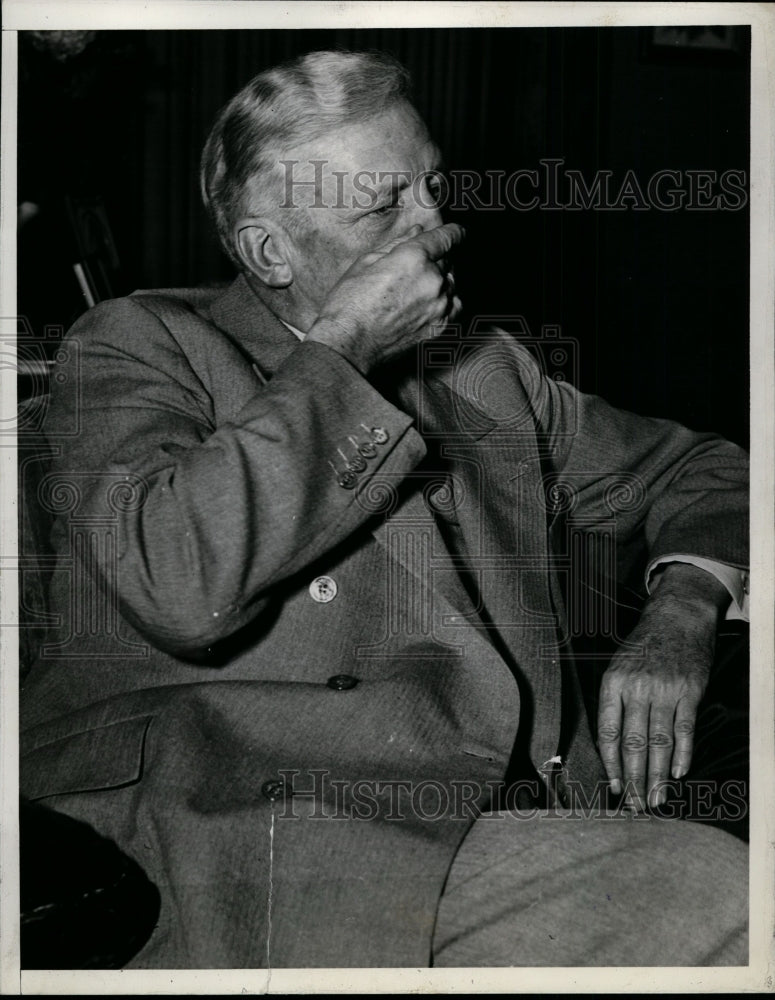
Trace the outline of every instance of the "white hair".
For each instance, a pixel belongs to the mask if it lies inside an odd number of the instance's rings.
[[[220,110],[204,148],[200,176],[202,197],[214,224],[223,249],[238,268],[242,268],[233,232],[234,223],[244,211],[247,185],[252,182],[259,195],[266,193],[276,181],[277,161],[282,154],[302,142],[309,142],[342,125],[371,118],[393,104],[409,100],[409,74],[403,66],[386,53],[368,52],[320,51],[307,54],[257,75]],[[288,213],[292,221],[299,213]]]

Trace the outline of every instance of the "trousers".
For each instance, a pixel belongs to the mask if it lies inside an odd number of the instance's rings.
[[[748,845],[726,832],[684,820],[664,819],[648,814],[632,817],[616,813],[587,817],[555,809],[537,814],[517,811],[487,812],[475,822],[454,860],[440,902],[433,944],[434,967],[732,966],[748,964]]]

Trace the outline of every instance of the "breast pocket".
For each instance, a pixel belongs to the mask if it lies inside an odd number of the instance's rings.
[[[49,796],[122,787],[137,782],[142,777],[146,739],[152,716],[140,716],[99,727],[73,733],[42,744],[22,753],[20,760],[20,791],[28,800],[39,800]]]

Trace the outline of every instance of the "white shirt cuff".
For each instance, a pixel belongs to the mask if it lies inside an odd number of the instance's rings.
[[[695,556],[682,554],[659,557],[649,564],[646,574],[646,588],[650,593],[650,584],[654,573],[660,566],[673,562],[679,562],[691,564],[712,574],[723,584],[730,593],[731,601],[725,615],[725,620],[738,620],[749,621],[749,572],[720,562]]]

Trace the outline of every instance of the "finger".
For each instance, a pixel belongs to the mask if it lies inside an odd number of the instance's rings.
[[[652,807],[662,804],[666,798],[665,782],[669,779],[669,771],[673,754],[673,733],[674,709],[672,705],[652,705],[649,718],[648,747],[648,775],[647,779],[648,791],[647,803]]]
[[[430,260],[437,260],[442,257],[464,238],[465,232],[462,226],[455,223],[449,223],[433,229],[422,232],[409,241],[412,245],[421,247],[425,252]]]
[[[425,329],[425,333],[422,339],[435,339],[441,337],[447,328],[448,320],[445,318],[437,322],[430,323]]]
[[[675,713],[674,726],[674,748],[672,762],[672,777],[676,779],[682,778],[688,773],[692,759],[697,708],[697,702],[684,698],[678,702]]]
[[[629,701],[625,706],[621,745],[622,766],[626,793],[626,804],[641,812],[645,808],[646,798],[646,775],[649,749],[648,740],[649,707],[647,702],[637,701]]]
[[[446,304],[443,309],[443,312],[438,320],[429,324],[424,339],[432,339],[444,335],[448,330],[451,323],[453,323],[462,311],[462,303],[459,297],[452,295],[446,295]]]
[[[383,254],[389,252],[396,247],[399,246],[416,237],[422,232],[422,226],[419,224],[414,224],[407,232],[396,238],[377,248],[373,253]]]
[[[622,777],[620,748],[621,734],[622,706],[621,698],[618,690],[608,692],[604,681],[598,713],[598,748],[606,773],[611,784],[611,791],[616,795],[620,794]]]
[[[454,279],[451,273],[447,273],[441,280],[438,291],[439,298],[445,298],[447,302],[447,313],[451,307],[455,295],[455,286]]]

